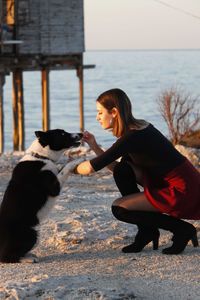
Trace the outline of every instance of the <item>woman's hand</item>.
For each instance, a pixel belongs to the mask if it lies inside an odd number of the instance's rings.
[[[79,164],[75,166],[77,167],[74,168],[74,174],[88,175],[93,172],[94,172],[94,171],[90,163],[90,161],[84,161]]]
[[[86,130],[83,134],[82,140],[88,144],[93,151],[96,147],[97,145],[97,144],[96,140],[94,136],[94,135],[87,131]]]

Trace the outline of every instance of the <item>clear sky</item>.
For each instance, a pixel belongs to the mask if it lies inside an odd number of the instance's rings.
[[[200,48],[200,0],[165,0],[161,1],[151,0],[84,0],[85,36],[85,42],[86,50],[99,49],[186,49],[193,49]],[[164,5],[165,3],[170,6]]]

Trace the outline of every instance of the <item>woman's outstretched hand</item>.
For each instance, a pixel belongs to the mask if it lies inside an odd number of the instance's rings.
[[[83,134],[83,136],[82,140],[88,144],[93,151],[97,146],[97,143],[95,138],[93,134],[87,131],[86,130]]]
[[[87,131],[86,130],[83,134],[82,140],[88,144],[91,149],[92,150],[94,151],[97,156],[98,156],[104,153],[104,151],[97,143],[94,135],[91,133]],[[85,161],[77,166],[75,169],[75,173],[86,175],[91,173],[94,172],[94,171],[90,163],[90,161]],[[114,162],[107,166],[109,170],[113,171],[113,169],[116,164],[116,162]]]

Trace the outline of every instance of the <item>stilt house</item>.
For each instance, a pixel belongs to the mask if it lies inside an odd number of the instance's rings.
[[[12,101],[13,111],[13,150],[24,150],[25,129],[24,126],[24,108],[23,85],[23,71],[41,71],[42,85],[42,126],[44,131],[50,129],[49,106],[49,72],[52,70],[75,69],[79,81],[80,107],[80,130],[84,129],[83,104],[83,68],[92,66],[83,66],[84,38],[84,27],[83,0],[0,0],[0,152],[3,152],[4,142],[4,131],[3,92],[3,87],[6,75],[12,72],[13,80],[13,97]]]

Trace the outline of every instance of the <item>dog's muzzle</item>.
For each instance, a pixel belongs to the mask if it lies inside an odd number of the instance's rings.
[[[82,133],[75,133],[77,134],[72,134],[72,138],[73,138],[75,143],[74,144],[73,146],[78,147],[76,146],[80,146],[83,135]]]
[[[72,134],[72,136],[76,141],[80,141],[82,139],[83,135],[82,133],[75,133],[77,134]]]

